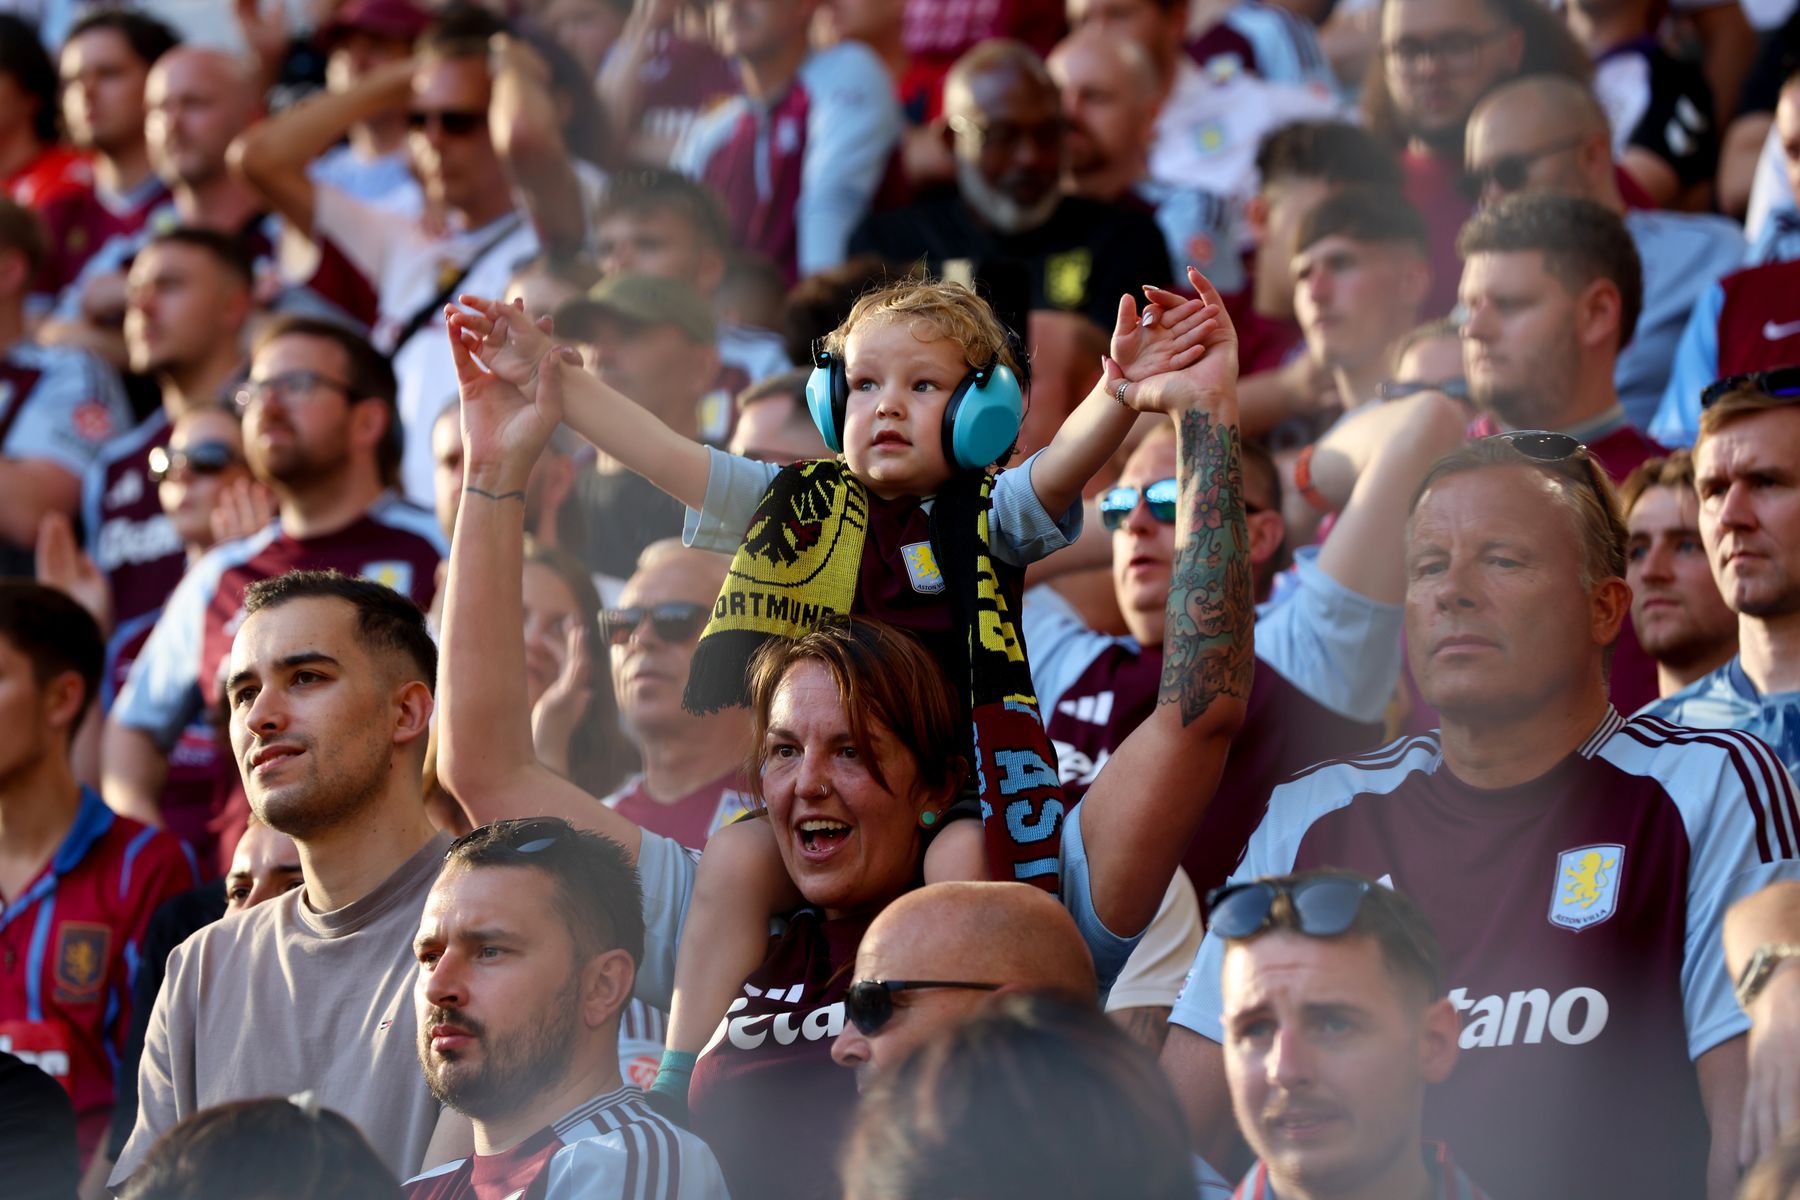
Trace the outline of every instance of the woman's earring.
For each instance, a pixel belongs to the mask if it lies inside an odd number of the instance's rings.
[[[921,812],[919,819],[919,823],[922,828],[929,829],[933,827],[937,822],[940,814],[928,809]]]

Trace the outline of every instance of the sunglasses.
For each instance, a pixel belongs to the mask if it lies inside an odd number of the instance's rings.
[[[1383,381],[1378,386],[1378,396],[1385,401],[1400,400],[1423,392],[1434,391],[1463,402],[1470,402],[1470,393],[1466,379],[1458,377],[1438,381],[1398,380]]]
[[[1708,408],[1725,396],[1744,388],[1750,388],[1773,398],[1787,398],[1800,396],[1800,367],[1783,367],[1770,370],[1737,374],[1719,379],[1706,386],[1701,395],[1701,408]]]
[[[1140,497],[1147,503],[1152,516],[1158,523],[1171,524],[1175,523],[1179,487],[1177,479],[1172,477],[1154,481],[1141,488],[1120,485],[1109,489],[1101,495],[1099,502],[1102,524],[1109,531],[1115,531],[1123,526],[1137,507]],[[1247,515],[1267,511],[1264,507],[1245,500],[1243,506]]]
[[[1470,197],[1478,200],[1490,185],[1506,195],[1516,192],[1525,186],[1531,165],[1540,159],[1575,148],[1584,140],[1582,136],[1575,136],[1552,143],[1535,151],[1502,156],[1484,166],[1470,169],[1465,177],[1465,186]]]
[[[1288,885],[1265,881],[1222,885],[1211,890],[1206,897],[1209,915],[1207,928],[1221,937],[1237,940],[1249,937],[1269,927],[1276,899],[1285,895],[1290,901],[1300,932],[1309,936],[1328,937],[1341,935],[1351,928],[1372,885],[1368,881],[1326,877]]]
[[[851,983],[846,994],[846,1017],[864,1036],[873,1036],[891,1020],[895,1007],[894,996],[899,992],[922,989],[946,988],[988,991],[1000,990],[1000,984],[955,981],[903,980],[887,981],[865,980]]]
[[[407,115],[407,128],[415,132],[424,132],[434,124],[438,125],[445,135],[458,137],[467,136],[487,126],[488,116],[486,110],[410,110]]]
[[[182,449],[170,450],[160,446],[152,449],[148,456],[148,475],[151,482],[158,485],[171,477],[181,473],[206,476],[217,475],[239,464],[241,460],[234,448],[227,443],[216,441],[206,441],[192,444]]]
[[[446,850],[446,859],[453,857],[457,851],[477,838],[493,841],[516,853],[529,854],[546,850],[571,834],[573,830],[567,822],[557,818],[536,817],[530,818],[501,820],[475,829],[455,839]]]
[[[1589,449],[1577,439],[1564,433],[1542,430],[1521,430],[1496,434],[1485,440],[1503,441],[1533,461],[1549,464],[1560,464],[1575,462],[1582,464],[1585,480],[1598,496],[1605,498],[1605,493],[1595,473],[1598,468]]]
[[[647,620],[658,639],[668,643],[684,643],[697,637],[710,611],[710,606],[684,602],[674,602],[645,607],[607,610],[602,617],[603,630],[609,643],[615,646],[624,646],[637,629]]]

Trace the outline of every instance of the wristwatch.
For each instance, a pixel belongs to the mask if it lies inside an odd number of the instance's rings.
[[[1800,943],[1768,943],[1757,947],[1736,984],[1735,994],[1741,1008],[1748,1010],[1765,986],[1777,967],[1786,960],[1800,957]]]

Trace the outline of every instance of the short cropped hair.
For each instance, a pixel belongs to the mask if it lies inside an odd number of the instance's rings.
[[[1452,317],[1446,316],[1422,323],[1402,336],[1395,344],[1393,352],[1393,363],[1398,364],[1415,348],[1423,343],[1440,340],[1461,340],[1461,325]]]
[[[50,247],[49,235],[43,221],[33,209],[0,195],[0,251],[12,251],[25,259],[28,276],[35,277],[48,258]]]
[[[84,706],[97,696],[104,663],[104,640],[95,619],[81,605],[61,591],[29,580],[0,579],[0,635],[31,664],[34,682],[40,689],[62,673],[77,673],[84,687]]]
[[[644,167],[613,175],[594,221],[597,225],[619,216],[636,216],[660,212],[671,213],[689,225],[705,243],[722,252],[732,250],[734,241],[723,206],[716,193],[704,184],[678,172],[667,169]]]
[[[826,337],[845,320],[856,303],[865,293],[891,283],[898,274],[883,259],[872,255],[858,255],[850,258],[840,265],[808,276],[798,281],[788,292],[783,317],[783,340],[790,362],[797,366],[812,366],[812,343]]]
[[[246,617],[302,599],[329,598],[348,602],[357,611],[357,634],[364,648],[376,656],[404,660],[407,674],[435,690],[438,654],[423,613],[411,599],[382,584],[347,576],[333,570],[292,571],[253,583],[246,591],[244,606]]]
[[[208,255],[218,265],[247,289],[254,287],[254,256],[249,246],[239,237],[193,226],[181,226],[155,234],[145,243],[144,250],[164,245],[176,245],[194,248]]]
[[[1478,253],[1540,252],[1545,270],[1573,295],[1602,279],[1612,282],[1620,294],[1621,306],[1617,344],[1622,349],[1633,337],[1642,308],[1643,289],[1641,260],[1632,237],[1617,213],[1589,199],[1554,193],[1528,193],[1511,195],[1477,212],[1458,234],[1457,248],[1464,261]]]
[[[1404,177],[1394,151],[1360,127],[1341,121],[1298,121],[1279,126],[1264,135],[1256,155],[1257,176],[1265,187],[1293,180],[1317,180],[1332,185],[1367,185],[1396,191],[1403,187]]]
[[[180,36],[167,24],[134,8],[108,6],[91,11],[73,24],[63,42],[64,48],[79,37],[96,30],[113,30],[123,38],[135,56],[147,67],[153,65],[164,53],[180,44]]]
[[[1654,487],[1668,488],[1691,494],[1695,492],[1695,474],[1691,452],[1679,448],[1664,456],[1646,459],[1631,471],[1619,486],[1619,500],[1622,513],[1627,519],[1645,492]]]
[[[1404,244],[1423,256],[1429,252],[1425,222],[1418,211],[1400,192],[1363,186],[1352,186],[1333,191],[1304,215],[1298,228],[1295,245],[1297,253],[1329,237],[1343,237],[1356,242],[1380,244]]]
[[[1591,589],[1604,578],[1625,578],[1629,535],[1622,516],[1617,494],[1608,476],[1589,452],[1565,462],[1549,462],[1531,458],[1500,438],[1490,437],[1473,441],[1441,458],[1431,467],[1416,490],[1409,510],[1408,529],[1423,497],[1442,480],[1457,474],[1503,467],[1525,467],[1563,483],[1556,493],[1569,516],[1582,550],[1582,587]]]
[[[796,639],[770,638],[751,660],[747,680],[752,722],[750,782],[760,800],[770,710],[778,687],[794,667],[806,661],[820,665],[832,678],[845,711],[851,742],[879,785],[888,788],[873,751],[870,721],[884,725],[915,761],[919,780],[928,790],[944,790],[959,785],[968,767],[962,747],[967,728],[965,715],[937,660],[913,636],[867,618],[849,618],[824,625]]]
[[[1093,1006],[1046,992],[1003,993],[883,1074],[864,1099],[845,1147],[842,1170],[846,1200],[1004,1200],[1025,1196],[1058,1197],[1128,1195],[1142,1200],[1173,1200],[1194,1195],[1193,1170],[1181,1108],[1154,1058]]]
[[[333,1197],[342,1200],[399,1200],[399,1185],[356,1126],[336,1111],[319,1108],[308,1093],[289,1099],[274,1097],[229,1102],[195,1112],[178,1123],[162,1138],[120,1191],[121,1200],[187,1200],[195,1196]]]
[[[755,404],[771,400],[787,400],[797,411],[798,416],[811,419],[805,396],[805,390],[811,374],[811,368],[795,367],[764,378],[739,392],[734,401],[735,408],[740,412]]]
[[[434,61],[479,58],[486,60],[492,38],[498,34],[512,33],[511,27],[504,19],[480,4],[461,0],[454,0],[436,11],[435,20],[415,42],[414,52],[423,60]]]
[[[0,76],[12,78],[22,94],[36,101],[33,123],[34,136],[40,143],[54,143],[59,137],[59,81],[56,66],[43,45],[37,27],[14,13],[0,13]]]
[[[503,867],[537,870],[550,878],[558,898],[555,913],[565,920],[581,962],[618,948],[627,952],[635,966],[643,961],[645,938],[642,889],[638,873],[623,847],[608,837],[577,829],[560,818],[541,817],[498,821],[479,828],[457,840],[446,855],[445,869],[455,866],[476,869]]]
[[[962,283],[931,279],[907,278],[861,295],[843,322],[825,338],[825,349],[834,355],[843,355],[849,334],[862,324],[921,323],[961,347],[966,364],[972,368],[984,367],[997,359],[1014,371],[1023,386],[1028,384],[1027,368],[1022,356],[1014,352],[1015,342],[987,302]]]
[[[404,433],[397,404],[398,389],[395,373],[389,360],[366,339],[346,325],[330,320],[303,315],[279,314],[270,319],[257,334],[252,350],[253,357],[274,340],[286,336],[305,336],[334,342],[346,358],[348,375],[347,384],[353,399],[373,398],[382,402],[388,417],[388,426],[376,451],[379,474],[384,486],[397,487],[404,448]]]
[[[1259,881],[1290,889],[1310,881],[1336,879],[1366,884],[1368,888],[1349,928],[1340,937],[1366,936],[1376,941],[1388,971],[1400,982],[1417,988],[1427,1003],[1445,996],[1442,958],[1438,940],[1428,918],[1413,900],[1396,890],[1353,872],[1333,868],[1265,878]],[[1226,947],[1244,944],[1268,932],[1286,931],[1302,935],[1298,915],[1288,895],[1281,894],[1272,906],[1266,927],[1243,939],[1226,939]]]
[[[1765,392],[1753,382],[1748,382],[1725,394],[1701,412],[1698,432],[1694,445],[1695,452],[1701,443],[1735,419],[1751,414],[1795,407],[1792,397],[1776,397]]]

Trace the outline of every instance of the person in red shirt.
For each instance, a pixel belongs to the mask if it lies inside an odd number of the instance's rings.
[[[30,23],[12,13],[0,13],[0,192],[33,209],[92,183],[84,156],[61,142],[58,101],[59,87],[56,68]]]
[[[114,1068],[129,1031],[139,939],[157,905],[198,884],[194,863],[173,836],[114,813],[74,777],[69,754],[72,738],[99,686],[103,645],[94,620],[72,598],[36,583],[0,581],[0,724],[8,733],[0,742],[0,972],[0,1049],[32,1062],[61,1082],[73,1098],[84,1161],[102,1141],[114,1099]]]

